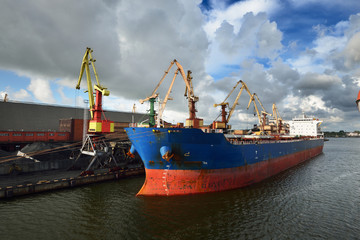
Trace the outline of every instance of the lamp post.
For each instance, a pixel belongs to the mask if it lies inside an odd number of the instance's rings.
[[[83,144],[84,144],[86,137],[88,126],[88,109],[87,107],[89,102],[88,100],[84,100],[84,106],[83,123],[83,139],[82,137]]]

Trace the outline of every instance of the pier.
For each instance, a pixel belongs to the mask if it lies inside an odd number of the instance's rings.
[[[73,170],[69,171],[63,170],[57,170],[42,172],[25,174],[14,176],[10,176],[6,175],[0,176],[0,199],[9,198],[38,193],[62,189],[71,188],[107,181],[113,181],[134,176],[144,175],[144,168],[140,166],[132,166],[128,168],[110,172],[105,169],[98,170],[93,175],[79,176],[80,172],[79,170]]]

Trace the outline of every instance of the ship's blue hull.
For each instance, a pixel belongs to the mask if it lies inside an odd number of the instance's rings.
[[[248,185],[253,182],[257,182],[304,161],[321,153],[325,141],[321,138],[281,140],[264,140],[243,141],[239,139],[231,143],[220,133],[205,133],[199,129],[169,128],[125,128],[133,147],[142,158],[147,174],[145,184],[140,194],[149,195],[172,195],[224,190]],[[222,181],[226,179],[233,179],[224,182],[222,187],[209,187],[208,183],[214,184],[218,181]],[[187,186],[191,186],[189,191],[180,190],[182,182]]]

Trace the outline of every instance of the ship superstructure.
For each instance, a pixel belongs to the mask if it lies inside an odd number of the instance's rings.
[[[308,117],[303,113],[302,117],[294,118],[290,121],[286,121],[290,126],[290,133],[288,133],[292,136],[311,136],[315,137],[318,136],[322,136],[323,134],[321,131],[320,126],[322,122],[321,120],[314,118]]]

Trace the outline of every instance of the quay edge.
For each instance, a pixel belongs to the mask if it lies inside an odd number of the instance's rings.
[[[35,183],[21,184],[14,186],[0,187],[0,199],[4,199],[37,193],[55,190],[62,189],[77,187],[86,185],[96,183],[107,181],[120,179],[132,176],[144,175],[144,169],[140,167],[136,168],[132,168],[124,170],[120,170],[112,172],[99,173],[94,175],[80,176],[73,178],[65,178],[61,179],[45,180]]]

